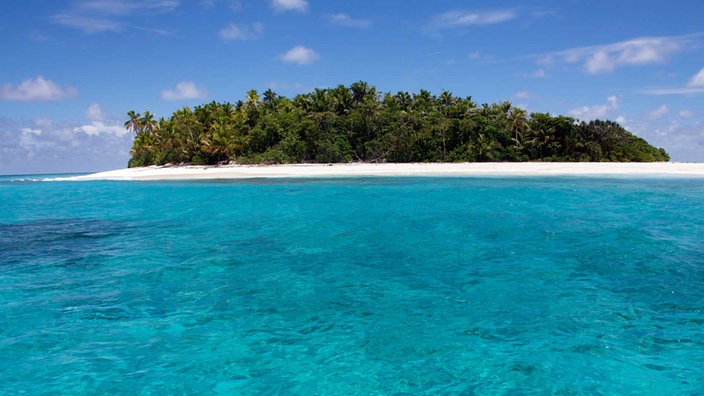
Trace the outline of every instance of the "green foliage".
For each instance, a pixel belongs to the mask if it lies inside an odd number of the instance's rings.
[[[124,126],[135,135],[128,167],[173,164],[263,163],[268,164],[314,162],[324,163],[359,161],[385,162],[498,161],[669,161],[669,155],[661,148],[655,148],[611,121],[580,122],[570,117],[538,113],[531,114],[506,102],[477,105],[470,97],[460,98],[445,90],[437,97],[425,90],[412,94],[407,92],[381,93],[373,86],[361,81],[348,86],[340,85],[331,89],[320,89],[288,99],[268,90],[261,95],[255,90],[249,90],[244,100],[234,104],[213,102],[192,108],[185,107],[173,113],[170,118],[156,120],[148,110],[141,114],[130,111]]]

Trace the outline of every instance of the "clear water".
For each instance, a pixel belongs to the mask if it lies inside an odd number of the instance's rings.
[[[401,178],[211,182],[42,182],[4,178],[0,186],[0,394],[405,394],[703,394],[704,384],[704,181],[687,179],[497,178]]]

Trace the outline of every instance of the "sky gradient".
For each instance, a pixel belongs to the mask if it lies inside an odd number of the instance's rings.
[[[226,0],[88,0],[4,2],[0,7],[0,48],[4,58],[0,65],[0,174],[85,172],[126,168],[132,137],[123,127],[127,111],[150,111],[161,118],[184,106],[193,106],[214,100],[234,102],[244,98],[249,88],[262,92],[269,88],[284,96],[365,80],[385,92],[429,90],[436,95],[447,89],[457,96],[471,96],[476,103],[508,101],[529,111],[568,115],[581,120],[612,119],[657,147],[664,147],[675,161],[704,162],[704,2],[697,0],[660,2],[648,1],[456,1]]]

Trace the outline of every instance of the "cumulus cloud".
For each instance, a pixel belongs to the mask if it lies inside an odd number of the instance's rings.
[[[85,112],[85,116],[87,120],[94,121],[103,121],[106,117],[106,115],[101,107],[98,103],[91,103]]]
[[[541,58],[541,62],[548,64],[556,62],[571,64],[582,64],[585,71],[589,74],[601,74],[611,72],[622,66],[639,66],[652,64],[665,63],[674,55],[680,52],[693,40],[693,36],[662,36],[660,37],[642,37],[609,44],[574,48],[549,54]]]
[[[100,135],[111,134],[119,137],[128,134],[128,132],[123,126],[117,125],[110,125],[105,123],[101,121],[94,121],[90,124],[86,125],[82,125],[74,128],[74,132],[81,132],[87,135],[92,136],[96,136]]]
[[[695,114],[693,111],[689,110],[682,110],[678,112],[678,115],[683,118],[690,118],[694,116]]]
[[[484,12],[466,11],[449,11],[434,17],[426,27],[427,30],[433,31],[474,26],[482,26],[496,24],[506,22],[516,18],[518,14],[513,10],[493,10]]]
[[[24,127],[26,128],[21,128],[18,141],[17,142],[19,148],[25,150],[30,157],[34,156],[36,151],[39,150],[50,147],[52,144],[42,139],[41,140],[42,130],[28,127]]]
[[[698,73],[691,78],[688,84],[688,87],[693,88],[704,88],[704,68],[702,68]]]
[[[128,134],[128,130],[119,121],[113,120],[108,120],[108,115],[106,114],[98,103],[93,103],[85,110],[85,118],[90,121],[90,123],[73,127],[73,131],[77,133],[83,133],[90,136],[106,135],[114,135],[120,137]]]
[[[290,63],[301,65],[305,65],[310,64],[320,59],[320,55],[313,50],[302,46],[296,46],[280,56],[280,59],[285,62]]]
[[[21,131],[22,135],[41,135],[41,130],[39,129],[26,128],[22,128]]]
[[[347,14],[343,13],[329,15],[328,19],[332,24],[345,27],[358,28],[364,29],[371,27],[371,22],[367,20],[353,18]]]
[[[42,129],[29,128],[25,127],[20,130],[19,145],[22,148],[30,152],[34,150],[42,148],[48,146],[48,142],[44,142],[39,138],[42,133]]]
[[[52,16],[53,22],[64,26],[82,30],[87,33],[115,32],[123,29],[136,18],[145,18],[157,14],[171,11],[178,7],[180,1],[172,0],[79,0],[71,3],[70,7]]]
[[[661,118],[665,116],[665,115],[669,113],[669,107],[664,104],[662,105],[656,109],[648,113],[648,118],[652,120],[656,120]]]
[[[167,100],[179,100],[200,99],[204,98],[207,94],[204,90],[196,86],[194,82],[190,81],[184,81],[178,83],[175,89],[166,89],[161,91],[161,95],[162,99]]]
[[[27,79],[22,81],[19,85],[15,86],[8,84],[3,85],[0,91],[0,99],[20,101],[54,101],[68,99],[75,97],[79,92],[76,88],[69,86],[62,87],[55,83],[46,79],[42,76],[39,76],[34,79]]]
[[[616,61],[605,51],[599,51],[589,56],[586,62],[585,67],[587,72],[591,74],[598,74],[604,72],[609,72],[614,70],[616,66]]]
[[[0,147],[0,174],[45,173],[52,173],[105,170],[122,168],[126,166],[133,138],[120,127],[121,121],[115,120],[92,121],[84,124],[70,121],[56,121],[46,118],[39,118],[32,121],[18,121],[0,117],[0,138],[3,143]],[[86,116],[95,114],[95,106],[86,110]],[[100,110],[101,115],[105,116],[104,112]]]
[[[289,11],[308,12],[308,0],[272,0],[272,7],[278,12]]]
[[[586,121],[605,118],[612,112],[618,108],[618,98],[615,96],[609,96],[606,103],[588,106],[584,106],[570,110],[568,114],[578,119]]]
[[[220,30],[219,33],[220,38],[227,41],[232,40],[252,40],[256,39],[260,37],[263,31],[263,24],[259,23],[254,23],[250,25],[238,25],[231,23]]]

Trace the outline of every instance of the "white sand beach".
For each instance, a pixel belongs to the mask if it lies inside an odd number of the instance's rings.
[[[553,163],[528,162],[526,163],[384,163],[380,164],[364,163],[329,164],[252,165],[200,166],[175,166],[131,168],[67,178],[62,180],[152,180],[209,179],[287,178],[349,177],[372,176],[554,176],[618,176],[649,177],[704,177],[704,163]]]

